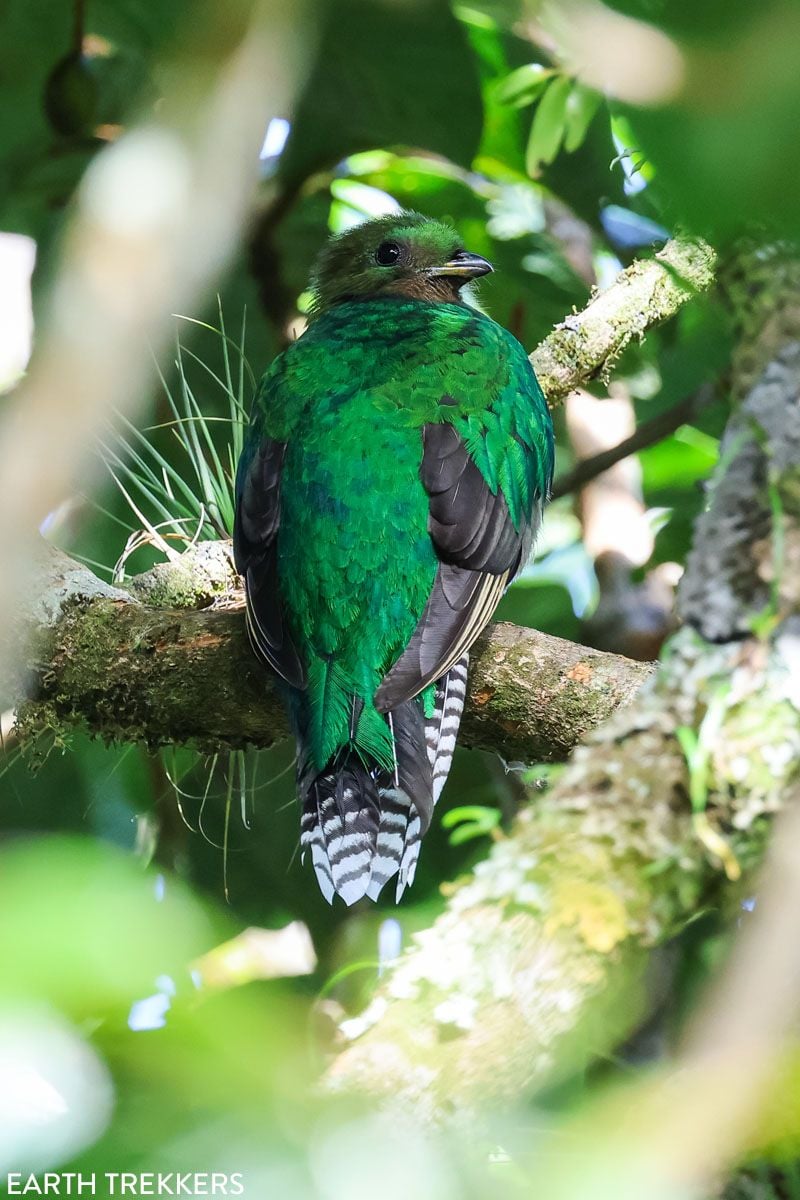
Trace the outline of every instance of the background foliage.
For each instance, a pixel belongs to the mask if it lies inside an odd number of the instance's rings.
[[[496,264],[479,302],[530,349],[598,285],[678,231],[702,234],[724,250],[734,236],[767,228],[794,238],[800,224],[796,124],[800,101],[796,54],[800,10],[792,0],[749,3],[648,0],[542,6],[503,0],[448,5],[437,0],[333,0],[307,10],[309,69],[293,112],[263,114],[266,137],[248,244],[206,311],[174,325],[182,346],[152,399],[143,434],[123,424],[98,432],[108,470],[105,487],[68,498],[47,520],[46,536],[111,575],[131,534],[170,519],[162,534],[222,534],[229,525],[230,446],[257,379],[276,351],[301,327],[309,265],[326,234],[400,205],[452,220],[468,246]],[[415,1168],[397,1142],[398,1183],[367,1155],[355,1172],[348,1149],[364,1143],[362,1118],[309,1105],[302,1084],[318,1068],[331,1016],[368,1000],[382,954],[430,922],[442,902],[438,887],[477,860],[523,798],[518,765],[460,750],[438,820],[426,838],[416,885],[402,908],[328,909],[298,859],[290,747],[210,761],[182,748],[158,757],[137,746],[106,746],[79,737],[21,755],[10,743],[0,780],[1,882],[3,921],[0,1041],[54,1039],[53,1062],[83,1047],[91,1086],[73,1104],[86,1123],[60,1142],[0,1122],[0,1167],[165,1168],[243,1170],[255,1195],[327,1196],[385,1195],[523,1194],[525,1157],[540,1116],[524,1108],[497,1137],[509,1151],[501,1166],[439,1148]],[[732,338],[719,304],[700,300],[633,349],[594,393],[624,399],[639,425],[700,393],[697,414],[638,455],[638,472],[625,485],[653,544],[611,576],[595,569],[598,546],[587,539],[586,511],[570,493],[551,505],[538,560],[506,597],[499,616],[563,636],[624,650],[644,623],[652,651],[669,627],[669,600],[653,592],[656,567],[683,563],[727,408],[725,379]],[[0,230],[35,239],[34,313],[43,311],[70,203],[89,163],[134,117],[159,105],[168,51],[189,34],[194,5],[179,0],[6,0],[0,49]],[[272,930],[298,917],[308,925],[319,960],[315,974],[290,984],[260,983],[206,994],[192,983],[193,960],[250,924]],[[690,995],[726,936],[714,914],[703,914],[688,941],[680,985]],[[557,416],[558,472],[574,466],[577,439],[562,411]],[[134,1004],[161,996],[162,1027],[135,1031]],[[125,571],[142,570],[162,554],[152,540],[126,558]],[[569,1105],[595,1081],[580,1080],[544,1104],[555,1112]],[[628,557],[625,535],[602,523],[605,551]],[[105,1086],[116,1094],[116,1108],[102,1108]]]

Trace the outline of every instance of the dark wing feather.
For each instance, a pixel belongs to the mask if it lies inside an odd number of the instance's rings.
[[[499,574],[510,569],[519,553],[520,538],[511,521],[505,498],[500,490],[493,494],[452,423],[427,424],[423,430],[423,458],[420,476],[429,497],[429,530],[440,560],[466,569]]]
[[[292,686],[305,688],[305,671],[286,626],[278,585],[277,566],[277,538],[280,521],[280,484],[286,444],[261,436],[252,455],[243,455],[237,476],[237,501],[233,540],[235,566],[245,582],[248,637],[257,656]]]
[[[427,605],[406,649],[385,677],[375,694],[374,703],[379,712],[387,712],[414,696],[449,670],[473,644],[490,619],[501,598],[509,579],[507,571],[498,577],[467,570],[449,564],[442,564],[438,569]]]
[[[391,668],[375,694],[375,706],[384,713],[417,694],[442,676],[467,652],[493,615],[506,587],[528,556],[534,532],[531,520],[514,527],[502,490],[492,491],[473,460],[461,436],[450,423],[427,424],[423,431],[424,446],[421,479],[430,497],[429,531],[440,562],[427,605],[405,651]]]

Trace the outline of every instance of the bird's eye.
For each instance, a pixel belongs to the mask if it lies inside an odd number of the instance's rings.
[[[378,248],[375,253],[375,260],[378,265],[383,266],[390,266],[396,264],[400,258],[401,254],[401,247],[395,242],[384,242]]]

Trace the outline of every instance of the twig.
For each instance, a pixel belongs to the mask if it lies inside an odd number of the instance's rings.
[[[569,472],[556,480],[552,490],[552,498],[556,499],[579,490],[622,460],[662,440],[692,418],[706,400],[708,392],[705,388],[700,392],[686,398],[673,407],[641,423],[632,434],[617,445],[579,463]]]
[[[72,52],[76,55],[81,55],[83,48],[83,42],[85,30],[85,20],[86,0],[73,0]]]
[[[295,298],[284,279],[282,257],[276,238],[279,226],[291,211],[297,202],[300,192],[299,184],[290,187],[279,185],[268,202],[264,205],[254,221],[248,243],[249,263],[250,271],[257,283],[262,306],[275,334],[276,345],[283,349],[288,343],[286,325],[292,313]]]

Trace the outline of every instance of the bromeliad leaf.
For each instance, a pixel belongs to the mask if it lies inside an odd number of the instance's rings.
[[[196,538],[226,538],[232,533],[234,514],[233,482],[236,462],[241,452],[252,374],[244,355],[246,320],[243,314],[240,345],[228,336],[220,305],[219,328],[204,326],[220,339],[223,373],[217,374],[205,361],[178,340],[174,363],[177,386],[173,391],[162,371],[158,371],[172,419],[141,432],[121,415],[100,442],[102,457],[150,543],[163,552],[176,553],[164,539],[173,539],[185,545]],[[191,359],[224,397],[223,415],[210,415],[202,408],[187,375],[187,359]],[[160,434],[169,428],[180,449],[181,461],[177,466],[171,456],[162,453]],[[143,543],[134,536],[134,548]]]

